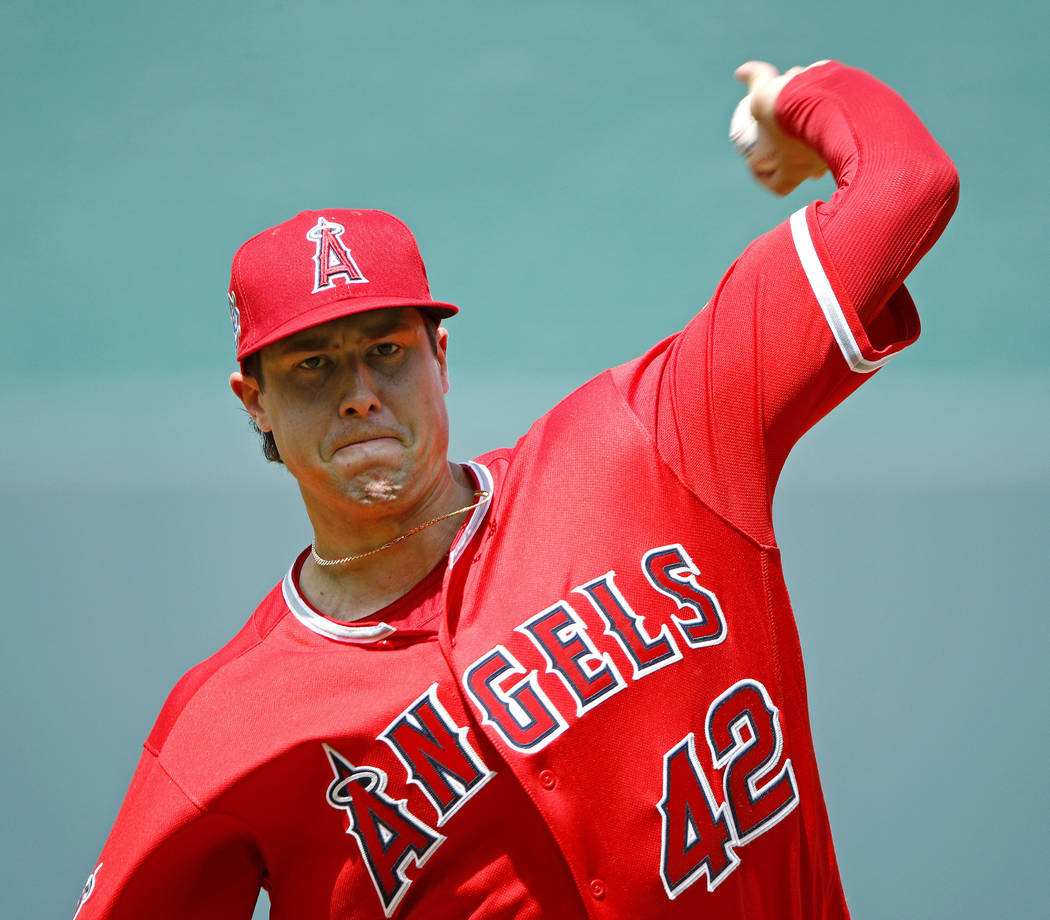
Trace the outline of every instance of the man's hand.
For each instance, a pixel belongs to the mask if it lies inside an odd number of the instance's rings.
[[[747,156],[748,165],[758,182],[778,195],[787,195],[807,178],[820,178],[827,170],[827,166],[818,154],[800,141],[783,133],[778,126],[774,113],[777,97],[786,84],[799,73],[828,62],[818,61],[806,68],[794,67],[782,74],[770,63],[759,61],[749,61],[738,67],[733,75],[748,86],[751,111],[759,126],[759,139]]]

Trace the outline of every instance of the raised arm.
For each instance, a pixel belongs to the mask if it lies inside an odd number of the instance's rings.
[[[614,373],[624,395],[652,433],[666,461],[698,496],[757,540],[772,542],[772,492],[789,450],[807,429],[919,335],[918,316],[902,281],[943,230],[957,202],[957,177],[952,163],[906,103],[895,92],[866,73],[835,62],[823,62],[780,75],[771,65],[751,61],[736,72],[749,85],[751,108],[762,129],[749,161],[757,181],[781,195],[829,168],[838,187],[828,202],[814,202],[750,245],[730,268],[707,306],[678,334]]]
[[[777,194],[786,195],[807,179],[831,170],[838,188],[830,201],[818,203],[815,214],[826,247],[848,294],[862,312],[867,304],[884,302],[899,286],[944,230],[958,202],[958,178],[954,165],[909,106],[894,91],[867,74],[828,60],[781,74],[769,63],[751,60],[737,69],[735,76],[748,85],[752,113],[760,127],[760,139],[748,161],[756,180]]]

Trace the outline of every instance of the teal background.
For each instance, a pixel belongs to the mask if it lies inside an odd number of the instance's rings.
[[[308,206],[381,207],[401,215],[417,232],[436,295],[463,307],[452,328],[454,457],[507,443],[568,389],[675,330],[703,303],[742,246],[810,199],[831,194],[828,179],[779,201],[752,185],[724,136],[739,90],[730,73],[745,58],[767,58],[784,67],[830,56],[870,69],[909,99],[960,167],[963,200],[947,234],[909,280],[925,324],[922,340],[803,440],[785,470],[775,514],[807,663],[814,735],[846,890],[856,918],[1046,916],[1047,608],[1048,427],[1046,168],[1047,13],[1036,5],[1005,1],[979,10],[940,0],[859,5],[620,2],[231,4],[15,3],[0,5],[3,330],[0,334],[0,511],[7,620],[1,655],[2,916],[68,916],[114,818],[150,724],[174,680],[233,633],[310,537],[292,481],[263,460],[225,381],[233,362],[225,295],[230,255],[244,238]]]

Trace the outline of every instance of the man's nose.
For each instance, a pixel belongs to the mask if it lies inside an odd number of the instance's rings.
[[[341,416],[356,416],[365,417],[380,410],[381,404],[373,377],[366,366],[356,363],[347,367],[341,379],[342,390],[339,409]]]

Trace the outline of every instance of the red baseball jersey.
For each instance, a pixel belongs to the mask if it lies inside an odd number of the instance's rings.
[[[159,717],[117,821],[78,908],[78,918],[250,917],[260,885],[268,889],[274,918],[744,918],[847,918],[811,740],[801,653],[770,520],[773,489],[787,453],[800,435],[919,333],[918,320],[902,279],[941,231],[955,205],[957,184],[951,163],[898,96],[862,72],[829,63],[793,79],[777,103],[781,124],[823,153],[839,183],[831,202],[812,204],[751,245],[728,271],[711,300],[685,328],[636,360],[598,376],[537,421],[517,445],[466,464],[478,485],[493,496],[463,526],[446,561],[401,599],[365,622],[339,623],[312,609],[296,586],[302,555],[229,645],[180,680]]]

